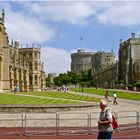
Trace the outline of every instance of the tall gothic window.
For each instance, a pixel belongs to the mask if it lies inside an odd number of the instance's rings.
[[[29,58],[32,58],[32,53],[29,53]]]
[[[26,57],[26,54],[24,52],[23,54],[23,59],[27,58]]]
[[[139,65],[137,65],[137,71],[139,71]]]
[[[2,69],[1,70],[2,64],[2,57],[0,57],[0,81],[2,77],[1,73]]]

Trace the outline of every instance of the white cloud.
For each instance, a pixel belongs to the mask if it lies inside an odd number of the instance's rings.
[[[47,25],[47,23],[44,23],[39,20],[33,16],[31,16],[26,13],[20,12],[22,11],[15,12],[11,9],[11,5],[3,3],[4,7],[5,11],[5,18],[6,26],[8,34],[9,37],[14,39],[18,38],[21,44],[22,43],[40,42],[45,42],[52,39],[55,35],[55,29],[52,28]]]
[[[42,47],[41,50],[41,58],[43,63],[44,61],[44,66],[46,74],[47,73],[58,73],[56,74],[67,72],[67,70],[70,70],[71,58],[70,60],[71,54],[70,52],[63,49],[54,48],[50,47]]]
[[[103,10],[102,12],[97,15],[97,18],[99,22],[106,25],[121,26],[132,26],[140,24],[140,2],[136,1],[138,2],[118,2],[112,3],[112,6],[108,7],[109,8]]]
[[[131,26],[138,25],[140,22],[140,1],[134,1],[136,2],[123,0],[121,1],[114,0],[110,1],[71,1],[67,2],[61,1],[54,1],[50,2],[46,1],[40,2],[35,2],[31,4],[30,2],[24,3],[21,2],[26,10],[31,9],[30,11],[28,10],[28,11],[31,15],[35,15],[39,17],[41,20],[59,22],[66,22],[70,24],[81,25],[86,25],[91,21],[93,21],[91,19],[96,17],[98,18],[96,18],[99,23],[104,24],[110,26],[110,25],[115,26]]]
[[[26,2],[21,1],[17,3],[22,6],[23,9],[20,9],[20,11],[13,11],[11,3],[0,3],[6,10],[6,24],[8,35],[12,38],[18,38],[21,43],[41,42],[45,42],[50,40],[54,38],[56,34],[55,25],[53,28],[48,23],[53,21],[54,25],[59,22],[63,23],[65,22],[70,24],[79,25],[87,25],[92,18],[97,17],[98,22],[102,24],[108,25],[119,26],[127,26],[138,25],[140,22],[140,2],[104,2],[104,3],[96,1],[90,2],[76,2],[74,1],[70,2],[60,1],[56,2],[56,1],[51,2],[45,1],[37,1],[30,2],[28,1]],[[77,51],[77,49],[70,52],[63,49],[60,49],[48,47],[42,47],[41,53],[42,62],[44,62],[45,68],[46,73],[60,73],[67,72],[67,70],[70,70],[71,59],[70,54]],[[64,36],[68,36],[68,33],[63,31],[63,33],[58,33],[57,38],[63,38]]]
[[[50,2],[45,1],[41,2],[35,2],[31,4],[32,3],[22,3],[25,9],[32,9],[29,11],[31,15],[35,14],[39,16],[43,20],[47,20],[61,22],[66,22],[72,24],[80,25],[84,25],[88,23],[88,19],[89,17],[94,15],[95,13],[95,9],[91,3],[92,2],[77,2],[73,1],[73,2],[56,1]]]

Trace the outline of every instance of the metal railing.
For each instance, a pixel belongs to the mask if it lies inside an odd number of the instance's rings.
[[[85,134],[89,133],[89,114],[87,113],[58,113],[58,133],[56,134],[61,135],[72,134],[72,135],[76,134],[87,133]]]
[[[119,125],[118,130],[120,130],[118,131],[123,130],[138,129],[138,125],[139,123],[138,119],[139,115],[138,111],[119,111],[115,114],[117,114],[117,121]]]
[[[23,114],[19,113],[0,113],[0,128],[5,128],[9,127],[8,128],[12,130],[9,132],[5,131],[1,131],[3,130],[1,129],[0,133],[0,137],[2,135],[14,134],[18,134],[23,135],[24,131],[24,119]],[[18,129],[14,130],[16,129],[12,129],[16,127]]]
[[[24,134],[27,135],[39,135],[37,134],[42,135],[56,135],[57,133],[57,128],[58,130],[57,123],[58,123],[57,114],[53,112],[54,113],[29,113],[25,114],[25,129]]]
[[[25,136],[40,135],[50,135],[48,136],[55,135],[75,135],[88,134],[97,133],[98,131],[97,127],[98,125],[99,113],[101,112],[83,113],[70,112],[64,113],[59,113],[51,112],[49,113],[22,113],[24,114],[16,113],[1,113],[0,116],[0,128],[4,128],[11,129],[11,130],[3,132],[1,130],[0,135],[14,134],[27,135]],[[140,128],[140,111],[120,111],[116,112],[113,112],[116,119],[118,123],[118,127],[117,131],[123,131],[135,129],[135,130],[139,130]],[[12,128],[16,128],[17,129],[12,129]]]

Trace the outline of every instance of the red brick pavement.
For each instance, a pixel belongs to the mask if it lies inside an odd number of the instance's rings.
[[[26,136],[22,135],[22,129],[20,128],[0,128],[0,139],[96,139],[97,137],[97,133],[95,132],[91,133],[93,134],[82,133],[84,134],[80,133],[78,134],[75,133],[67,134],[58,136],[49,134],[45,135],[45,133],[34,133],[34,135],[30,135]],[[140,139],[140,130],[133,129],[131,130],[126,130],[120,131],[113,133],[113,139]]]

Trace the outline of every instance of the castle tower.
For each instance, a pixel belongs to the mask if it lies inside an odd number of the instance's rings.
[[[86,51],[82,49],[78,49],[76,53],[72,53],[71,56],[71,62],[72,60],[71,65],[71,71],[74,72],[83,72],[83,71],[91,69],[91,59],[94,54],[93,52],[86,52]]]

